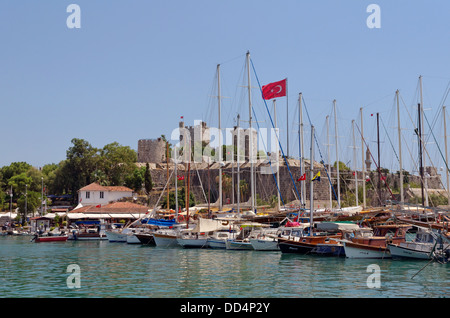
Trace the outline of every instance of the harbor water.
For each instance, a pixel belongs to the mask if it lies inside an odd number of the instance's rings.
[[[78,241],[33,243],[30,236],[2,236],[0,240],[0,294],[2,298],[108,298],[112,297],[137,298],[331,298],[445,298],[450,295],[449,265],[432,262],[421,271],[428,261],[392,260],[363,260],[307,255],[285,254],[275,251],[240,251],[205,249],[164,248],[104,241]],[[374,287],[372,278],[374,265],[379,269],[379,285]],[[79,282],[74,287],[73,282]]]

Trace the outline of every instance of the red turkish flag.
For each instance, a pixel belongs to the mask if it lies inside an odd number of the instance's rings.
[[[285,79],[280,81],[267,84],[267,85],[262,86],[262,90],[263,98],[266,100],[272,99],[278,97],[286,96],[286,85],[287,79]]]

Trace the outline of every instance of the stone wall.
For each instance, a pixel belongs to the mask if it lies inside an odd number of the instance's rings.
[[[217,165],[212,165],[210,169],[205,168],[206,164],[196,166],[192,163],[190,175],[191,186],[190,191],[194,194],[197,204],[207,203],[208,191],[213,205],[218,199],[219,195],[217,180],[219,172]],[[280,184],[281,196],[284,203],[288,203],[298,199],[301,192],[301,184],[297,180],[300,176],[300,166],[291,163],[289,169],[284,165],[280,166]],[[272,197],[277,196],[276,175],[261,173],[260,166],[255,168],[256,174],[255,181],[256,193],[261,200],[269,202]],[[329,183],[326,170],[317,165],[314,170],[314,174],[320,171],[322,180],[313,182],[313,199],[318,201],[321,207],[329,207]],[[371,177],[371,181],[366,183],[366,205],[379,206],[379,197],[376,172],[371,172],[366,174]],[[158,164],[151,171],[155,189],[162,190],[167,180],[166,164]],[[240,168],[240,179],[245,181],[247,188],[243,187],[240,201],[243,207],[250,197],[250,167],[246,164]],[[340,171],[341,201],[343,198],[345,189],[355,190],[354,177],[352,171]],[[394,194],[394,200],[399,198],[399,174],[389,174],[386,179],[390,189]],[[305,195],[307,206],[309,206],[310,190],[309,164],[306,168]],[[428,185],[429,189],[442,189],[438,174],[429,178]],[[336,170],[332,168],[330,174],[335,193],[332,192],[333,204],[336,205],[337,186],[336,181]],[[391,198],[390,192],[382,181],[381,188],[382,203]],[[231,191],[223,190],[223,204],[232,203]],[[227,165],[221,171],[227,177],[232,177],[233,173],[232,165]],[[408,182],[420,185],[420,177],[409,175]],[[179,164],[177,175],[186,175],[184,165]],[[235,191],[237,191],[237,170],[235,166],[234,173]],[[407,200],[414,192],[408,191],[408,185],[404,192]],[[173,174],[169,185],[172,192],[174,189],[174,176]],[[358,188],[362,189],[361,173],[359,172]],[[151,200],[151,204],[156,202],[161,191]],[[170,168],[170,174],[174,167],[171,163]],[[237,202],[236,193],[233,201]],[[227,187],[231,190],[231,186]]]

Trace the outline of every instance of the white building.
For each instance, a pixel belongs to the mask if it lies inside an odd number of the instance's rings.
[[[133,193],[133,190],[127,187],[123,186],[102,186],[96,183],[92,183],[78,190],[78,196],[79,202],[82,206],[99,205],[104,205],[109,203],[109,202],[118,200],[125,197],[132,197]]]

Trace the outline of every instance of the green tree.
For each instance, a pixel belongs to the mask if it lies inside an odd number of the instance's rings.
[[[125,185],[130,188],[132,189],[136,192],[141,192],[144,181],[144,177],[145,169],[144,167],[141,168],[135,167],[134,172],[126,176],[125,181]]]
[[[99,164],[100,167],[105,173],[108,178],[110,184],[115,186],[124,184],[126,176],[134,173],[135,165],[137,160],[137,156],[136,152],[128,146],[123,146],[117,143],[118,142],[114,142],[104,146],[100,153],[100,159],[101,164]]]
[[[92,182],[92,172],[96,170],[97,165],[99,161],[98,150],[88,142],[82,139],[75,138],[71,140],[73,145],[66,151],[67,157],[64,176],[69,179],[71,193],[75,195],[80,188]],[[74,201],[77,199],[74,195]]]
[[[26,197],[25,199],[25,194],[21,195],[18,199],[17,201],[19,210],[19,212],[22,216],[22,223],[23,225],[27,217],[34,213],[41,204],[41,193],[31,191],[27,191]],[[25,212],[25,202],[26,200],[26,204],[27,208]]]

